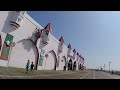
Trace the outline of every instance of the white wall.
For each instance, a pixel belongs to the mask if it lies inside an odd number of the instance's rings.
[[[26,66],[27,60],[31,60],[29,61],[35,63],[37,55],[37,53],[35,52],[37,52],[35,47],[34,47],[32,42],[29,40],[22,40],[22,41],[16,44],[15,47],[12,48],[10,58],[9,66],[23,68],[27,67]]]
[[[36,57],[36,55],[37,53],[35,48],[29,40],[23,41],[19,43],[18,42],[24,39],[28,39],[27,38],[32,36],[32,34],[37,26],[38,28],[42,29],[44,28],[40,25],[33,19],[27,14],[26,14],[23,22],[22,23],[21,27],[16,30],[13,29],[10,25],[9,20],[10,22],[10,17],[11,17],[13,13],[11,10],[10,12],[6,11],[1,11],[0,14],[0,24],[1,24],[0,28],[2,39],[2,45],[4,42],[4,38],[5,40],[6,33],[8,33],[14,36],[13,41],[17,43],[15,47],[12,48],[10,59],[9,66],[19,67],[24,68],[28,59],[31,61],[35,62],[36,60],[37,55]],[[43,64],[42,66],[38,66],[38,69],[42,70],[46,69],[48,70],[52,70],[54,68],[55,62],[55,56],[51,53],[48,52],[50,51],[54,51],[58,59],[58,56],[60,56],[60,62],[63,58],[61,57],[65,56],[67,61],[68,60],[71,58],[67,58],[67,55],[68,49],[64,44],[63,47],[63,51],[60,53],[58,53],[58,49],[59,41],[51,34],[49,41],[50,42],[46,45],[44,45],[41,43],[41,39],[42,38],[38,39],[37,45],[39,53],[40,56],[41,49],[43,49],[45,50],[45,54],[48,54],[49,56],[47,62],[45,57],[44,59],[43,62]],[[7,61],[4,60],[0,60],[0,66],[5,66],[7,65]],[[58,68],[55,69],[57,70],[61,70],[61,63],[58,64],[60,64]],[[25,49],[24,45],[23,47],[23,42],[26,46],[26,48],[31,49],[29,50]],[[72,49],[71,51],[71,55],[73,55]],[[64,60],[63,65],[65,64],[65,61]],[[75,58],[74,62],[76,60]],[[46,62],[46,67],[45,65]]]
[[[8,20],[6,19],[9,19],[8,15],[11,14],[9,11],[0,11],[0,29],[2,41],[2,45],[3,45],[6,35],[7,34],[3,32],[6,31],[9,29],[4,25],[8,25]],[[7,66],[7,61],[3,60],[0,60],[0,66]],[[1,46],[0,55],[1,55],[2,48]],[[4,29],[4,30],[3,31],[3,29]]]
[[[13,11],[1,11],[0,14],[1,19],[0,20],[0,24],[1,24],[0,28],[2,40],[2,44],[3,44],[7,33],[8,33],[14,36],[13,41],[13,42],[17,43],[19,41],[23,39],[27,39],[28,37],[32,36],[32,34],[34,31],[36,27],[42,28],[39,24],[35,24],[37,23],[30,17],[28,17],[30,16],[26,14],[23,22],[22,23],[21,27],[16,30],[13,29],[10,25],[10,21],[13,14]],[[17,60],[20,56],[21,60],[23,60],[23,61],[28,59],[28,55],[27,57],[25,53],[24,53],[25,51],[20,49],[22,48],[18,45],[15,45],[17,46],[12,48],[13,51],[12,51],[11,50],[12,56],[14,52],[14,57],[11,56],[10,58],[10,63],[11,67],[13,65],[14,66],[15,65],[19,67],[21,67],[25,66],[22,64],[24,63],[21,63],[23,66],[21,66],[19,62],[17,62]],[[4,60],[0,60],[0,66],[5,66],[7,65],[7,61]],[[31,53],[29,57],[31,56],[32,57],[34,57],[34,53],[32,56],[32,53]],[[21,58],[22,54],[26,56]],[[11,61],[14,61],[14,65],[13,64],[12,62],[11,64]],[[18,54],[18,53],[20,53],[19,57]],[[17,51],[17,53],[15,52],[14,51]],[[27,61],[23,62],[26,63],[26,62]],[[29,45],[28,47],[30,47]],[[1,50],[2,52],[2,49]],[[14,50],[15,49],[17,50]]]

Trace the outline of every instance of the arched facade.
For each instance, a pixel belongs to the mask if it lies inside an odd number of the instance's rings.
[[[44,68],[43,66],[44,70],[56,70],[57,58],[56,53],[52,50],[50,50],[50,51],[46,53],[47,57],[45,57],[43,64]]]
[[[62,57],[59,62],[59,70],[64,70],[64,66],[67,67],[67,60],[65,56],[62,56]]]
[[[29,61],[30,59],[30,62],[34,61],[33,62],[36,66],[36,62],[39,57],[37,56],[39,56],[38,53],[38,52],[35,45],[34,44],[30,39],[22,39],[24,40],[20,40],[20,41],[16,43],[15,47],[12,47],[10,58],[9,62],[9,66],[16,67],[26,68],[25,67],[28,59]],[[21,56],[18,58],[16,57]]]
[[[6,35],[9,34],[13,36],[14,36],[11,43],[15,42],[15,46],[10,50],[10,56],[9,60],[5,60],[2,58],[0,58],[0,66],[7,66],[9,63],[9,66],[16,67],[25,68],[28,59],[29,59],[31,63],[33,61],[35,65],[35,69],[42,70],[63,70],[63,69],[65,65],[67,70],[68,68],[68,63],[72,63],[71,64],[71,67],[74,65],[72,65],[74,62],[72,61],[76,61],[76,54],[74,54],[76,51],[71,52],[72,48],[71,49],[70,44],[68,48],[64,43],[64,41],[63,37],[59,40],[52,35],[50,22],[45,28],[39,24],[31,17],[26,13],[23,16],[21,22],[15,22],[17,21],[19,17],[19,13],[15,11],[3,11],[5,12],[0,11],[0,17],[2,17],[0,20],[1,25],[0,28],[1,32],[0,41],[0,49],[2,45],[3,46],[4,42],[3,44],[2,41],[5,41]],[[16,29],[12,27],[11,28],[10,21],[20,24],[20,26]],[[41,52],[43,49],[44,54],[42,54],[43,56],[41,57]],[[14,17],[16,19],[10,18],[14,16]],[[58,43],[63,42],[60,44]],[[78,62],[80,60],[79,58]],[[37,32],[36,30],[37,28]],[[2,39],[1,37],[2,35]],[[59,64],[58,62],[59,60]],[[41,32],[38,32],[39,31]],[[70,59],[70,62],[69,61]]]
[[[72,70],[73,66],[73,62],[71,58],[68,62],[68,70]]]

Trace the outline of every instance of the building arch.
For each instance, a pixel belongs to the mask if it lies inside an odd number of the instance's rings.
[[[70,59],[69,62],[72,62],[72,59]]]
[[[55,52],[53,51],[55,50],[50,50],[48,53],[47,51],[48,57],[47,56],[44,62],[44,69],[47,70],[56,70],[57,61],[57,57]]]
[[[37,62],[39,58],[39,54],[38,49],[34,42],[30,39],[23,39],[19,41],[14,45],[16,46],[12,48],[10,59],[9,66],[18,67],[26,68],[25,67],[25,66],[27,62],[28,58],[30,61],[31,62],[32,62],[32,60],[35,65],[35,69],[37,69]]]
[[[67,64],[67,60],[65,56],[62,56],[60,64],[60,70],[64,70],[65,69],[66,71]]]
[[[68,70],[72,70],[72,65],[73,67],[72,63],[73,63],[71,58],[68,63]]]
[[[81,62],[79,65],[79,70],[83,69],[82,68]]]

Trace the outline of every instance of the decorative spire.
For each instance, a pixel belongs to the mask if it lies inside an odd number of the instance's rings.
[[[83,57],[81,56],[82,61],[83,59]]]
[[[83,59],[84,61],[84,58]]]
[[[81,55],[78,56],[81,57]]]
[[[44,30],[45,29],[49,32],[53,31],[51,29],[51,24],[49,23],[45,26]]]
[[[62,35],[61,38],[59,40],[60,42],[64,43],[64,40]]]
[[[77,52],[78,57],[79,55],[79,53]]]
[[[70,43],[68,46],[69,49],[72,49]]]
[[[76,53],[76,50],[74,48],[73,52]]]

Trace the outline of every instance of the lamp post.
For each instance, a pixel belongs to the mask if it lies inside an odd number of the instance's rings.
[[[105,70],[105,63],[104,66],[103,65],[104,68],[104,72]]]
[[[110,71],[110,66],[111,62],[109,62],[109,73]]]

